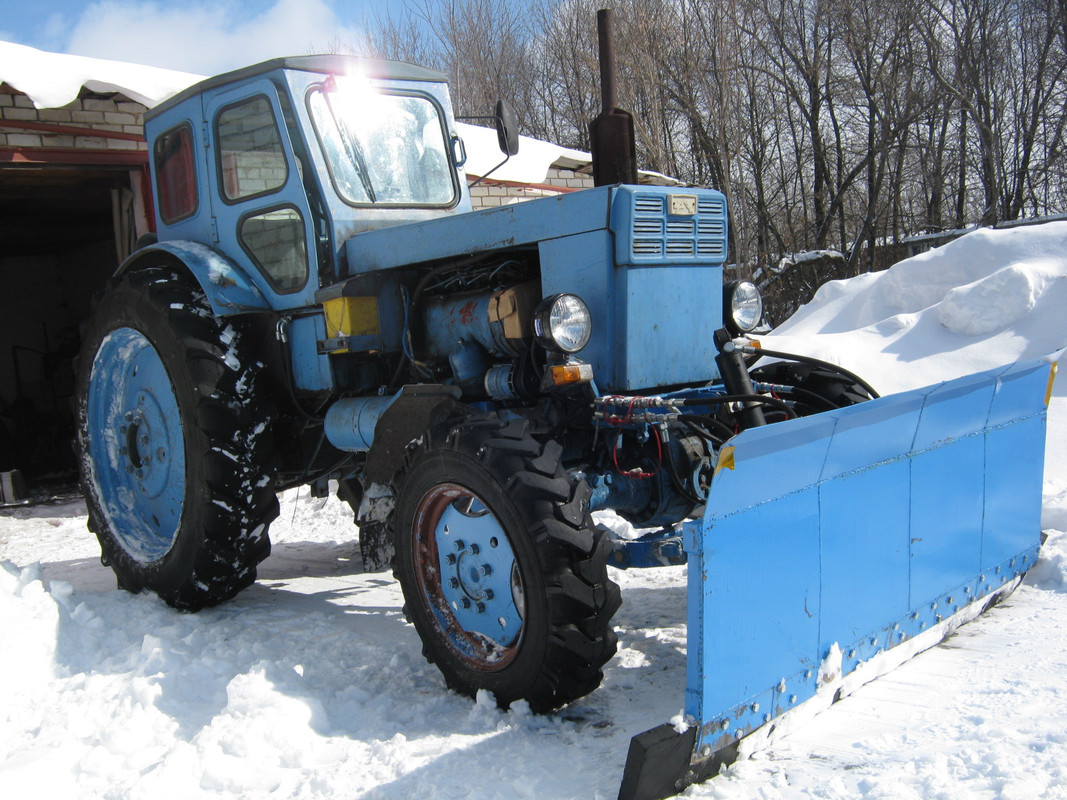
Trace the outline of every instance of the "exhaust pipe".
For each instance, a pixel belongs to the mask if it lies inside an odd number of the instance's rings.
[[[637,184],[637,174],[633,115],[618,107],[614,48],[612,28],[612,13],[610,9],[602,9],[597,12],[599,51],[603,111],[590,123],[590,133],[594,186],[611,185],[620,183]]]

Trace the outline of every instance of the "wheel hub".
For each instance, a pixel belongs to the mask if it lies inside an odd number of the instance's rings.
[[[112,531],[126,553],[135,560],[146,564],[161,559],[172,548],[178,528],[185,491],[185,455],[180,411],[167,371],[157,350],[141,332],[131,328],[117,328],[102,340],[93,364],[89,387],[87,425],[93,478]]]
[[[443,597],[456,620],[466,633],[479,635],[493,642],[496,647],[510,647],[518,638],[523,625],[524,601],[521,581],[511,546],[499,522],[472,494],[450,503],[437,522],[435,531]]]
[[[125,443],[118,451],[126,460],[124,467],[140,493],[149,498],[156,498],[165,490],[170,466],[171,443],[166,420],[159,403],[148,387],[135,393],[136,405],[124,413],[118,430]]]

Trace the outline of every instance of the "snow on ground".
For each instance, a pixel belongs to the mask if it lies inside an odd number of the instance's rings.
[[[220,608],[193,615],[177,613],[154,598],[119,592],[86,528],[82,504],[5,510],[0,516],[0,787],[3,797],[151,798],[615,798],[630,737],[679,713],[685,681],[685,569],[613,572],[625,599],[617,620],[621,647],[598,691],[555,715],[536,717],[520,706],[501,713],[487,697],[474,702],[447,692],[437,671],[423,660],[416,634],[403,620],[399,587],[385,574],[362,574],[348,507],[289,491],[272,531],[274,549],[254,586]],[[684,795],[693,798],[867,798],[874,800],[1067,797],[1067,512],[1067,380],[1062,379],[1051,404],[1043,523],[1050,532],[1039,563],[1013,597],[938,646],[842,701],[809,724]],[[1057,350],[1067,343],[1067,222],[1033,228],[975,234],[882,273],[830,285],[765,342],[768,346],[820,355],[850,367],[886,393]]]

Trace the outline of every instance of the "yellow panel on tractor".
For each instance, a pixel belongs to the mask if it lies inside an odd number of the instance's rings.
[[[339,297],[323,302],[328,339],[345,339],[355,336],[376,335],[380,333],[380,327],[376,297]],[[347,352],[347,349],[332,351],[334,352]]]

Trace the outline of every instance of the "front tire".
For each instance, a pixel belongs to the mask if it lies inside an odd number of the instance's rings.
[[[101,543],[103,563],[111,565],[121,587],[134,592],[150,590],[175,607],[193,611],[228,599],[255,580],[257,564],[271,552],[267,528],[279,511],[271,471],[270,415],[257,394],[256,379],[259,368],[250,337],[236,326],[215,317],[195,281],[173,269],[147,268],[127,273],[113,283],[96,309],[83,344],[78,381],[77,421],[82,490],[87,502],[89,525]]]
[[[455,427],[438,441],[428,435],[399,479],[397,506],[391,519],[397,551],[395,570],[405,595],[407,612],[422,639],[426,657],[438,666],[450,688],[469,696],[488,689],[502,707],[524,698],[536,712],[554,709],[590,692],[602,682],[602,667],[615,652],[618,643],[610,622],[620,603],[619,587],[607,577],[608,537],[590,520],[588,484],[568,476],[560,461],[561,447],[556,441],[540,442],[530,434],[528,423],[480,420]]]

